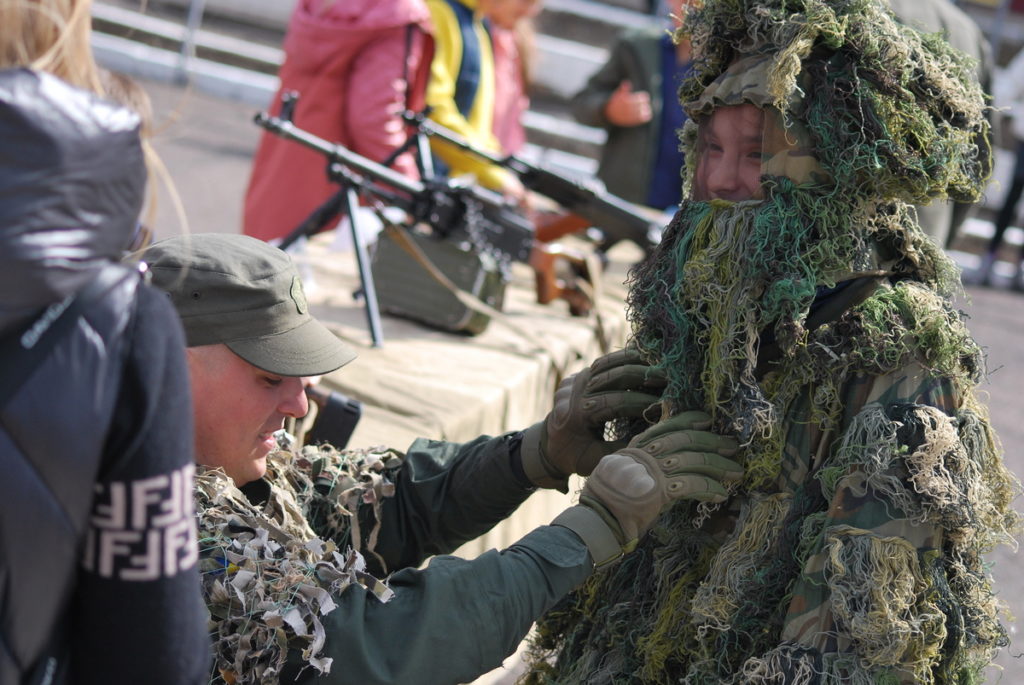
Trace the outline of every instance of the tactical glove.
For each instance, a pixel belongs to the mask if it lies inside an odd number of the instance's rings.
[[[675,416],[648,429],[632,440],[628,446],[602,459],[586,482],[580,494],[580,504],[563,512],[551,523],[573,529],[587,545],[597,566],[608,563],[631,551],[668,504],[680,499],[716,502],[725,500],[727,493],[722,483],[738,481],[742,476],[742,467],[729,458],[735,454],[738,445],[734,439],[708,432],[712,420],[705,412],[691,411]]]
[[[604,439],[604,423],[617,419],[634,419],[642,416],[645,410],[660,399],[660,394],[665,385],[664,374],[646,364],[635,349],[627,348],[597,359],[590,367],[564,379],[556,391],[553,409],[544,420],[526,429],[520,450],[525,475],[537,486],[567,491],[568,478],[572,473],[588,476],[602,457],[626,446],[627,439],[608,441]]]

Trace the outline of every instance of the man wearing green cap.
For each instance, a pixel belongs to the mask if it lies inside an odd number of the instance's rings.
[[[276,445],[275,432],[282,428],[285,419],[303,417],[308,409],[302,378],[328,373],[355,359],[356,353],[310,315],[299,278],[291,262],[278,251],[267,249],[261,241],[218,235],[200,235],[166,240],[147,251],[154,283],[167,291],[187,330],[187,355],[191,376],[194,414],[203,425],[196,433],[197,456],[203,465],[221,467],[239,486],[263,477],[266,456]]]
[[[438,682],[468,681],[495,667],[514,650],[535,619],[600,566],[614,561],[633,546],[666,504],[679,499],[718,501],[726,495],[722,482],[738,479],[741,468],[729,459],[737,444],[707,431],[708,416],[695,411],[651,427],[631,440],[603,441],[602,430],[607,420],[636,420],[657,398],[662,382],[628,350],[610,355],[560,385],[551,415],[528,430],[456,444],[417,439],[406,453],[355,451],[342,454],[329,447],[305,448],[297,455],[278,450],[274,436],[286,417],[301,417],[307,410],[302,378],[328,373],[351,361],[356,354],[310,315],[295,268],[286,253],[247,236],[211,234],[173,238],[153,245],[144,255],[156,285],[168,292],[186,330],[196,432],[197,493],[204,590],[214,624],[215,662],[221,677],[230,682]],[[570,474],[590,475],[577,504],[503,551],[489,551],[474,560],[438,556],[424,569],[415,569],[427,556],[448,553],[510,515],[537,486],[566,490]],[[369,573],[390,574],[386,586]],[[350,545],[367,556],[346,552]]]

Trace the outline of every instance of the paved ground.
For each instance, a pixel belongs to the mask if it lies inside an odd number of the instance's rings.
[[[238,232],[240,224],[241,204],[247,179],[250,158],[260,132],[251,121],[254,110],[249,106],[231,103],[163,84],[145,83],[156,105],[158,135],[156,146],[182,198],[192,232]],[[990,379],[985,385],[992,419],[1005,448],[1007,461],[1015,472],[1024,476],[1024,354],[1017,344],[1024,340],[1024,295],[1000,289],[970,288],[961,306],[970,317],[973,333],[987,351]],[[1002,548],[992,556],[1000,594],[1014,614],[1024,619],[1024,573],[1019,572],[1017,552]],[[1024,647],[1017,645],[1005,650],[999,661],[1006,671],[990,678],[988,682],[1024,683],[1024,657]],[[181,231],[170,209],[170,203],[164,196],[155,228],[164,237]]]

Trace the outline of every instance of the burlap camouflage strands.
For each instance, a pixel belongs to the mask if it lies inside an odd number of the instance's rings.
[[[791,141],[777,165],[770,130],[766,130],[761,201],[685,201],[653,256],[633,270],[628,304],[634,344],[668,375],[665,413],[701,408],[713,416],[717,430],[741,439],[745,478],[728,502],[719,506],[680,504],[665,514],[634,553],[592,578],[539,622],[528,683],[981,683],[984,670],[1008,639],[983,556],[997,544],[1012,542],[1021,520],[1010,504],[1019,491],[975,392],[985,361],[950,299],[959,286],[956,267],[919,229],[909,204],[947,197],[968,200],[979,197],[986,173],[977,141],[984,139],[984,97],[973,79],[970,63],[936,36],[923,36],[896,24],[881,0],[707,0],[683,22],[699,55],[693,76],[680,89],[697,120],[683,132],[691,190],[700,122],[711,108],[746,102],[768,108],[767,127]]]
[[[200,469],[195,481],[203,592],[209,609],[215,658],[213,682],[239,683],[276,683],[291,650],[320,673],[330,671],[331,659],[320,656],[326,637],[320,618],[336,608],[334,599],[354,583],[361,584],[386,603],[393,593],[383,582],[366,572],[362,554],[354,549],[340,549],[335,540],[362,540],[355,511],[361,502],[378,508],[380,499],[394,493],[391,479],[401,462],[397,454],[384,449],[344,451],[306,446],[298,455],[279,450],[268,457],[268,500],[254,505],[220,469]],[[369,535],[369,554],[376,530]]]

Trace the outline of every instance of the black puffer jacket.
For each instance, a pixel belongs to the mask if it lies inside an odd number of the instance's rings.
[[[181,328],[169,304],[127,267],[111,267],[125,272],[116,286],[88,307],[0,411],[0,683],[22,683],[30,673],[52,672],[57,682],[201,682],[205,671],[207,645],[195,565],[194,523],[190,507],[191,421]],[[136,115],[43,73],[19,69],[0,71],[0,315],[0,336],[18,335],[47,306],[81,290],[102,269],[117,262],[134,232],[146,178]],[[172,544],[184,535],[193,549]]]

